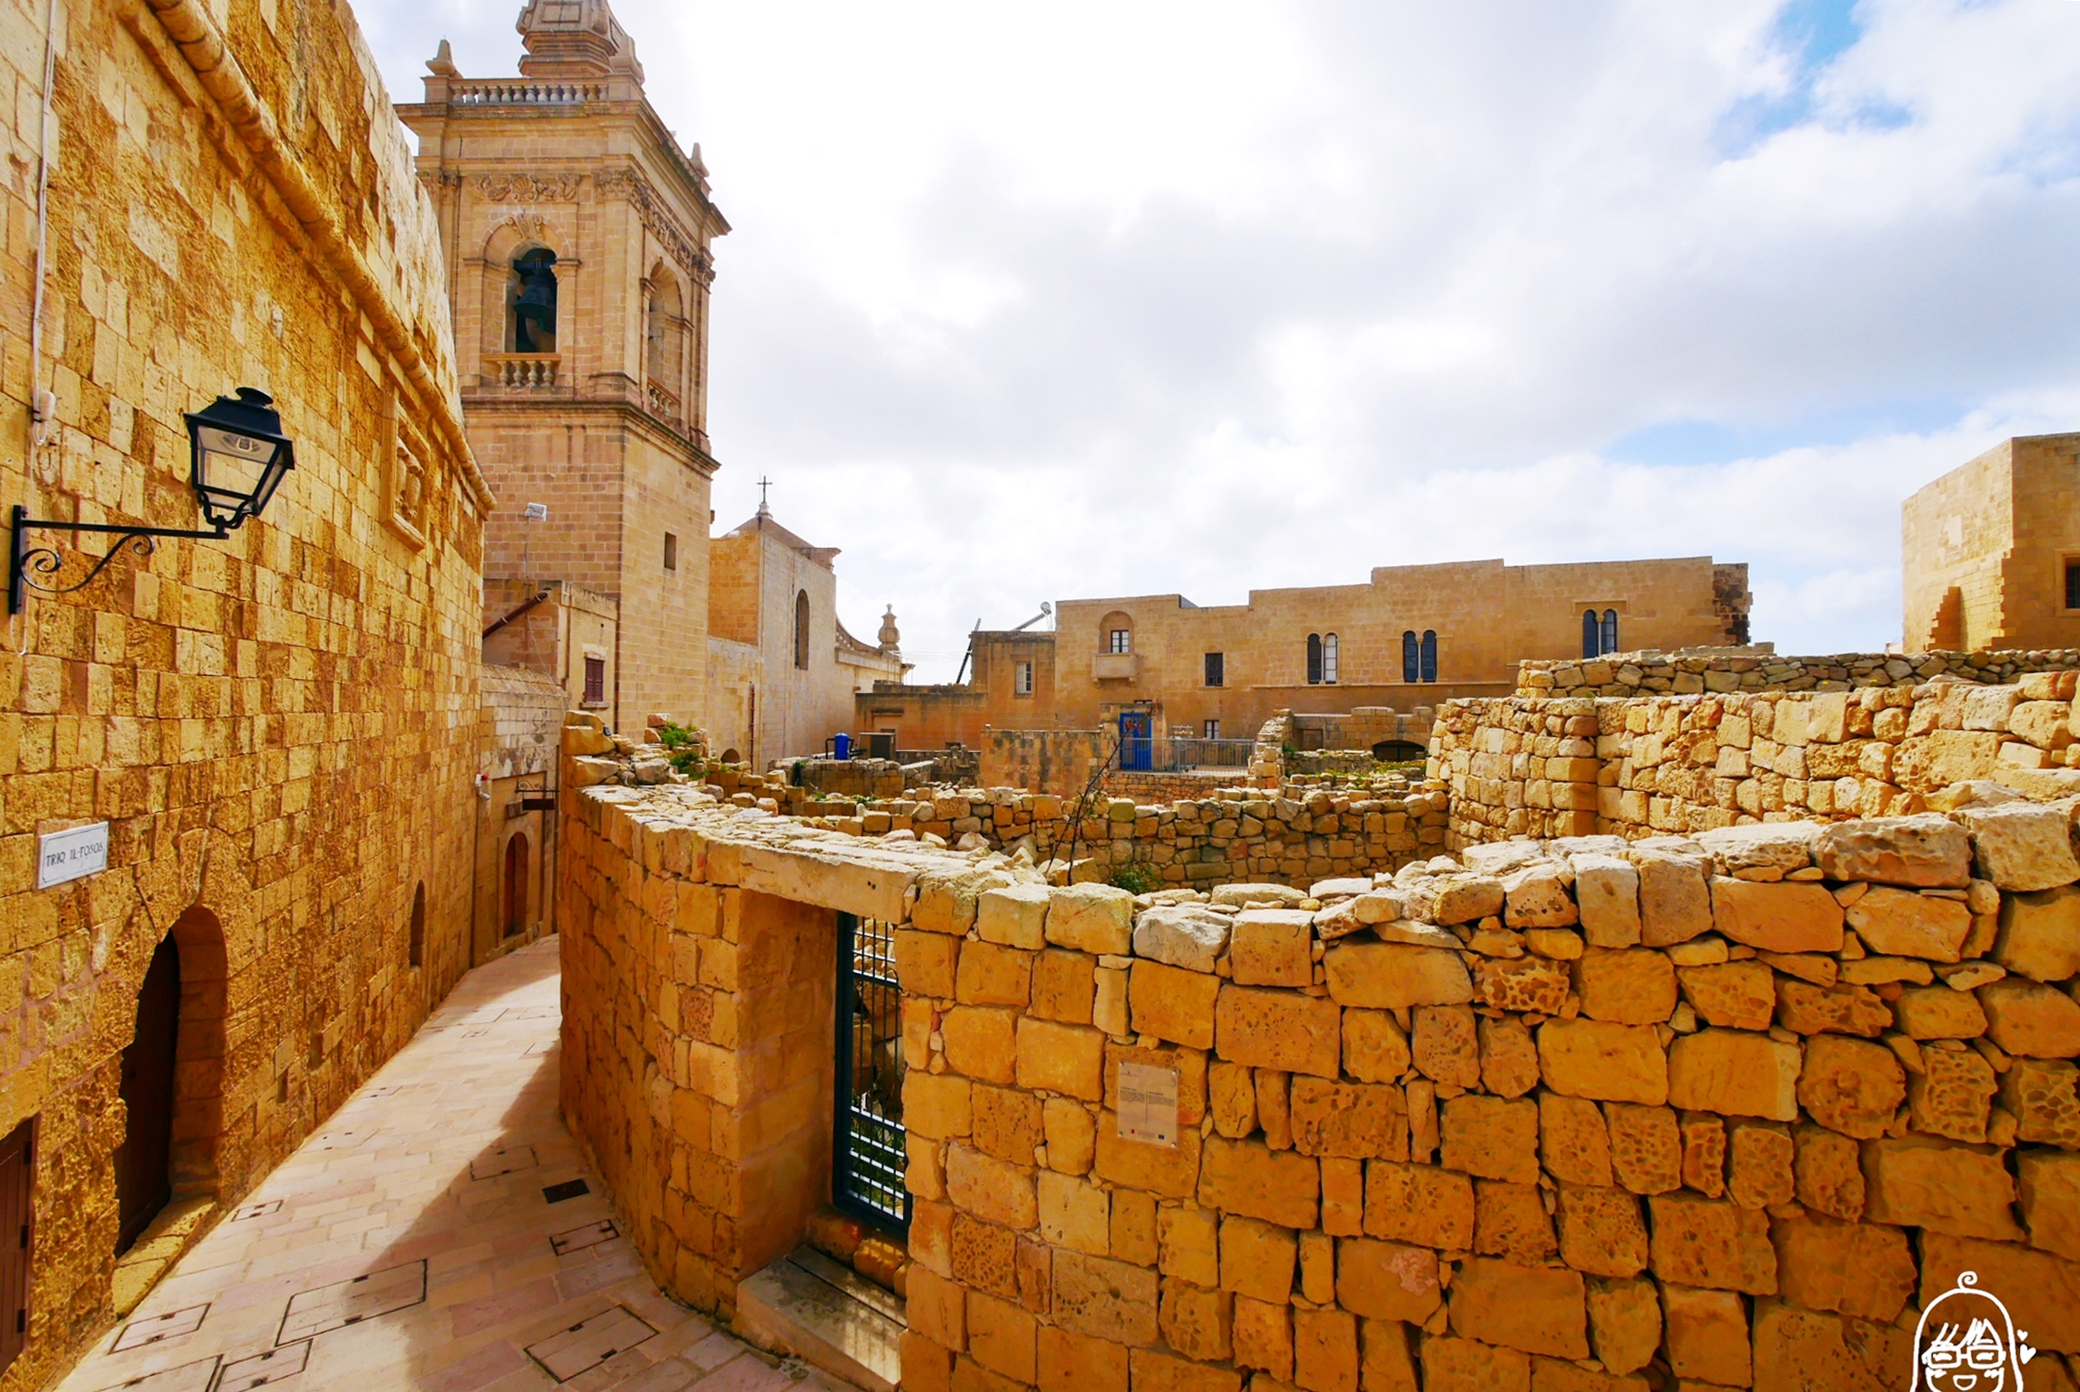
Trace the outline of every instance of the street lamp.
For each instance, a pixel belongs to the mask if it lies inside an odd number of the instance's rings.
[[[22,505],[12,507],[8,613],[20,613],[27,587],[54,594],[71,593],[92,582],[126,543],[140,556],[151,554],[157,537],[221,540],[264,509],[293,465],[293,443],[282,433],[280,420],[268,393],[242,386],[234,398],[220,397],[201,411],[184,415],[191,439],[191,484],[208,529],[194,530],[32,519]],[[112,535],[116,539],[80,581],[66,586],[45,585],[30,576],[52,577],[61,569],[65,559],[52,548],[29,548],[27,534],[30,529],[85,531]]]

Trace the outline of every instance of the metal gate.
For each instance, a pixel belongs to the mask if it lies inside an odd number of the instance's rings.
[[[911,1205],[903,1178],[907,1167],[906,1134],[902,1119],[903,1062],[899,988],[895,966],[893,925],[840,912],[838,919],[836,1014],[836,1113],[833,1144],[832,1190],[835,1206],[869,1222],[907,1232]]]
[[[1119,715],[1120,740],[1119,767],[1126,771],[1149,771],[1153,763],[1153,716],[1147,711],[1126,711]]]

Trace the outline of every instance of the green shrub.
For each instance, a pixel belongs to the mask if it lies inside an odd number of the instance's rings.
[[[1130,863],[1115,868],[1111,878],[1112,885],[1137,895],[1151,892],[1161,887],[1161,882],[1155,873],[1146,866]]]

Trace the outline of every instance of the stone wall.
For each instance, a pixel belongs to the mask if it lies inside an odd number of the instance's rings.
[[[32,595],[0,648],[0,1128],[35,1119],[27,1347],[0,1378],[0,1389],[35,1388],[142,1295],[150,1279],[297,1146],[400,1046],[469,964],[471,781],[477,762],[482,517],[493,501],[462,440],[437,227],[368,52],[345,6],[208,6],[186,0],[58,8],[44,333],[35,384],[56,394],[47,440],[25,451],[32,385],[27,306],[34,280],[44,10],[15,5],[1,60],[20,118],[7,125],[5,276],[19,307],[5,328],[3,493],[35,516],[196,528],[184,414],[248,384],[273,394],[297,462],[262,515],[222,540],[162,540],[148,556],[127,548],[90,584],[67,596]],[[168,937],[179,950],[182,990],[173,1109],[174,1235],[133,1246],[118,1280],[116,1151],[130,1123],[118,1087],[147,965]],[[36,888],[40,834],[106,821],[109,869],[56,888]],[[56,530],[33,534],[66,558],[58,585],[80,580],[108,538]]]
[[[1082,791],[1094,766],[1113,757],[1117,736],[1103,729],[1067,729],[1033,730],[985,728],[981,734],[979,781],[985,787],[1014,787],[1040,793],[1070,796]]]
[[[1519,662],[1516,695],[1532,698],[1588,696],[1620,697],[1653,693],[1685,694],[1880,688],[1917,685],[1946,675],[1956,680],[1991,685],[2011,683],[2028,674],[2080,668],[2080,650],[1883,653],[1796,657],[1737,650],[1714,649],[1692,652],[1615,654],[1596,660],[1542,660]]]
[[[1532,836],[1613,832],[1627,836],[1696,831],[1746,820],[1835,819],[1916,811],[1957,783],[1993,779],[2042,796],[2080,791],[2080,746],[2074,743],[2075,672],[2035,673],[2010,686],[1975,686],[1957,680],[1831,692],[1494,700],[1452,703],[1441,710],[1431,749],[1431,771],[1450,782],[1453,844]]]
[[[2080,892],[2067,811],[2026,805],[1974,815],[1730,829],[1620,854],[1620,841],[1478,847],[1464,868],[1433,862],[1311,913],[1274,889],[1216,889],[1212,902],[1144,909],[1107,887],[922,894],[898,943],[910,1070],[904,1096],[914,1198],[902,1384],[911,1392],[1035,1387],[1070,1392],[1236,1392],[1253,1376],[1315,1392],[1653,1388],[1906,1389],[1916,1311],[1973,1270],[2039,1350],[2029,1387],[2072,1387],[2061,1356],[2080,1353],[2080,1103],[2075,1097]]]

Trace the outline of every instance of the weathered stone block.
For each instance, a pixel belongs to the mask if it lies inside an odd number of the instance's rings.
[[[1668,1100],[1678,1108],[1785,1121],[1796,1120],[1801,1056],[1799,1047],[1764,1035],[1714,1027],[1672,1041],[1668,1055]]]
[[[1676,972],[1665,953],[1645,949],[1607,950],[1591,947],[1574,965],[1575,986],[1581,1001],[1581,1014],[1591,1019],[1643,1026],[1668,1020],[1677,1002]]]
[[[1035,951],[1046,945],[1045,923],[1051,895],[1047,885],[1021,884],[1003,888],[986,890],[976,898],[976,934],[985,942]]]
[[[1539,861],[1513,871],[1502,879],[1506,897],[1504,921],[1511,928],[1565,927],[1578,922],[1577,908],[1568,891],[1571,872],[1555,862]]]
[[[2010,978],[1979,988],[1977,995],[1989,1021],[1988,1034],[2007,1054],[2029,1058],[2050,1059],[2071,1058],[2080,1054],[2080,1003],[2053,987],[2034,982]]]
[[[1728,1203],[1682,1194],[1664,1194],[1649,1198],[1652,1220],[1652,1267],[1663,1282],[1769,1295],[1777,1290],[1776,1256],[1769,1240],[1769,1219],[1765,1213]]]
[[[1515,1013],[1560,1014],[1566,1007],[1572,985],[1570,973],[1566,963],[1533,956],[1512,959],[1483,957],[1476,960],[1474,970],[1476,998],[1490,1007]]]
[[[1547,1087],[1564,1095],[1657,1106],[1669,1099],[1668,1058],[1652,1025],[1626,1025],[1591,1019],[1549,1020],[1538,1031],[1539,1067]]]
[[[1822,1214],[1853,1222],[1861,1218],[1865,1210],[1866,1189],[1861,1166],[1861,1151],[1855,1141],[1817,1125],[1804,1125],[1794,1128],[1796,1200]]]
[[[1283,1305],[1290,1302],[1297,1261],[1297,1236],[1291,1229],[1253,1219],[1228,1216],[1220,1221],[1220,1287],[1255,1300]]]
[[[1711,883],[1714,924],[1723,936],[1765,951],[1787,953],[1839,951],[1842,945],[1843,909],[1823,885],[1801,882],[1763,883],[1716,877]]]
[[[1679,968],[1676,972],[1683,996],[1707,1024],[1752,1031],[1766,1030],[1772,1021],[1776,1004],[1774,972],[1763,962],[1751,960]]]
[[[1539,1084],[1541,1074],[1537,1048],[1532,1036],[1519,1018],[1508,1017],[1499,1020],[1484,1018],[1479,1022],[1480,1066],[1480,1083],[1491,1093],[1508,1098],[1524,1096]]]
[[[1593,1275],[1630,1278],[1645,1269],[1649,1259],[1648,1238],[1636,1195],[1615,1187],[1592,1188],[1562,1183],[1558,1196],[1559,1254],[1569,1267]]]
[[[1808,1214],[1775,1220],[1771,1226],[1772,1243],[1777,1254],[1780,1289],[1785,1297],[1810,1309],[1831,1311],[1888,1324],[1914,1293],[1918,1270],[1905,1233],[1894,1227],[1844,1222]]]
[[[1534,1184],[1537,1180],[1538,1106],[1528,1099],[1508,1100],[1469,1094],[1446,1101],[1441,1109],[1442,1166],[1484,1177]]]
[[[1971,916],[1967,906],[1957,901],[1880,886],[1872,889],[1848,908],[1847,921],[1870,950],[1879,954],[1955,963],[1970,932]]]
[[[1857,1327],[1858,1346],[1853,1348],[1845,1337],[1848,1326],[1840,1318],[1799,1308],[1777,1300],[1757,1300],[1753,1322],[1754,1375],[1757,1388],[1797,1388],[1804,1392],[1862,1392],[1872,1388],[1905,1386],[1898,1370],[1912,1364],[1912,1331],[1900,1332],[1867,1325]]]
[[[2040,982],[2063,981],[2080,974],[2080,887],[2062,886],[2045,891],[2003,895],[2000,911],[2000,928],[1992,956],[2012,973]]]
[[[2080,1069],[2068,1062],[2016,1059],[2000,1081],[2000,1104],[2018,1120],[2018,1140],[2059,1146],[2068,1150],[2080,1150]]]
[[[1196,1192],[1201,1158],[1201,1141],[1197,1128],[1182,1129],[1175,1147],[1165,1147],[1119,1137],[1116,1112],[1104,1111],[1099,1118],[1096,1141],[1094,1174],[1110,1183],[1178,1199],[1189,1198]]]
[[[1729,1127],[1727,1193],[1740,1206],[1757,1209],[1791,1201],[1796,1194],[1793,1167],[1795,1148],[1789,1132],[1780,1125],[1755,1121],[1740,1121]]]
[[[1290,1152],[1273,1151],[1259,1141],[1233,1141],[1217,1136],[1206,1140],[1196,1193],[1199,1204],[1297,1229],[1313,1229],[1318,1221],[1319,1170],[1315,1159]]]
[[[1470,1002],[1474,996],[1472,979],[1457,951],[1386,943],[1361,943],[1346,941],[1331,946],[1324,957],[1330,997],[1339,1005],[1387,1009]]]
[[[1306,1392],[1358,1392],[1359,1362],[1356,1318],[1345,1311],[1333,1308],[1311,1310],[1295,1308],[1294,1315],[1295,1384]]]
[[[1825,987],[1791,977],[1779,976],[1776,983],[1778,998],[1777,1023],[1798,1034],[1840,1033],[1875,1038],[1893,1025],[1893,1011],[1876,993],[1865,987],[1845,984]]]
[[[1052,888],[1045,923],[1046,939],[1052,945],[1100,955],[1124,955],[1131,952],[1133,896],[1124,890],[1102,884],[1087,883]]]
[[[1040,1235],[1047,1243],[1102,1257],[1109,1254],[1110,1196],[1106,1191],[1076,1178],[1044,1170],[1036,1176]]]
[[[957,966],[962,940],[958,937],[908,930],[898,930],[895,935],[895,954],[898,979],[905,994],[947,1000],[954,999],[957,983]]]
[[[1230,917],[1196,905],[1164,905],[1143,910],[1136,921],[1132,939],[1136,956],[1197,972],[1212,973],[1216,963],[1228,950],[1231,927]]]
[[[2017,1167],[2022,1215],[2031,1245],[2073,1261],[2080,1261],[2080,1155],[2044,1150],[2029,1150],[2018,1153]]]
[[[984,942],[968,943],[960,956],[956,977],[955,999],[964,1005],[990,1005],[1011,1006],[1023,1011],[1030,1003],[1033,953]]]
[[[1260,1370],[1279,1382],[1291,1382],[1293,1366],[1293,1343],[1290,1305],[1283,1301],[1274,1303],[1238,1296],[1234,1300],[1232,1316],[1233,1342],[1233,1361],[1238,1367]]]
[[[909,1329],[943,1348],[958,1350],[966,1348],[966,1294],[959,1284],[913,1265],[908,1279]]]
[[[1503,913],[1506,902],[1506,890],[1502,881],[1492,875],[1453,875],[1437,883],[1429,916],[1438,923],[1447,925],[1473,922]]]
[[[1212,1045],[1220,1057],[1231,1062],[1332,1079],[1339,1074],[1340,1028],[1339,1009],[1336,1002],[1289,991],[1221,985],[1214,1013]],[[1135,966],[1137,982],[1145,964]]]
[[[1304,988],[1313,983],[1312,945],[1315,937],[1306,910],[1251,910],[1235,916],[1229,947],[1231,978],[1236,984]]]
[[[1208,1077],[1210,1110],[1218,1133],[1231,1139],[1246,1137],[1257,1129],[1257,1112],[1255,1082],[1252,1071],[1248,1066],[1216,1060],[1210,1064]]]
[[[1723,873],[1730,876],[1742,871],[1774,872],[1778,878],[1811,866],[1819,841],[1819,825],[1809,822],[1759,823],[1700,831],[1695,840],[1712,855]]]
[[[1159,1339],[1157,1312],[1159,1291],[1157,1274],[1153,1270],[1069,1250],[1056,1250],[1052,1261],[1051,1316],[1053,1323],[1070,1332],[1133,1347],[1153,1346]]]
[[[1389,1085],[1343,1084],[1297,1075],[1290,1084],[1290,1116],[1294,1149],[1305,1156],[1405,1160],[1409,1154],[1406,1105],[1402,1089]]]
[[[1587,853],[1574,855],[1570,861],[1576,877],[1575,890],[1582,929],[1590,947],[1616,949],[1640,943],[1639,871],[1630,863],[1610,854]]]
[[[1587,1283],[1586,1306],[1596,1356],[1612,1373],[1625,1376],[1649,1364],[1662,1341],[1663,1326],[1656,1284],[1643,1278],[1625,1279],[1592,1279]]]
[[[968,1078],[950,1074],[935,1075],[915,1069],[906,1071],[903,1084],[903,1108],[906,1125],[910,1133],[919,1137],[943,1139],[969,1136],[972,1125],[971,1094],[972,1084]]]
[[[1039,1392],[1127,1392],[1129,1373],[1128,1351],[1123,1345],[1045,1324],[1038,1330],[1037,1345]]]
[[[1137,1347],[1130,1352],[1130,1383],[1137,1392],[1241,1392],[1241,1374],[1231,1369],[1175,1357],[1149,1348]]]
[[[1613,1183],[1609,1141],[1602,1112],[1590,1101],[1545,1091],[1537,1098],[1540,1116],[1540,1158],[1546,1173],[1562,1183],[1590,1187],[1606,1187]]]
[[[946,1159],[947,1196],[957,1207],[985,1221],[1020,1231],[1036,1227],[1038,1216],[1034,1178],[1027,1168],[1005,1162],[968,1146],[957,1143],[948,1145]]]
[[[973,1290],[967,1296],[968,1355],[983,1367],[1017,1383],[1032,1385],[1037,1377],[1037,1322],[1034,1316],[1013,1303]]]
[[[1931,1232],[1922,1238],[1920,1301],[1924,1308],[1939,1295],[1954,1287],[1961,1271],[1977,1272],[1979,1288],[1998,1295],[2006,1306],[2016,1328],[2029,1331],[2028,1342],[2042,1351],[2080,1354],[2080,1264],[2015,1242],[1976,1240]]]
[[[1987,1033],[1987,1018],[1975,994],[1941,985],[1920,987],[1904,987],[1892,1006],[1898,1028],[1916,1040],[1940,1039],[1971,1039]]]
[[[1074,1024],[1091,1024],[1094,1003],[1096,959],[1087,954],[1060,950],[1048,950],[1038,953],[1034,959],[1029,1015]]]
[[[1706,878],[1706,863],[1702,856],[1655,849],[1630,848],[1626,856],[1638,867],[1641,942],[1650,947],[1663,947],[1687,941],[1711,929],[1713,921],[1711,897]]]
[[[1869,819],[1825,825],[1819,833],[1815,859],[1827,879],[1920,887],[1965,888],[1970,879],[1972,847],[1963,827],[1936,813],[1904,817]]]
[[[1671,1108],[1612,1103],[1605,1106],[1613,1172],[1619,1185],[1636,1194],[1656,1194],[1681,1188],[1681,1150],[1679,1122]]]
[[[1336,1299],[1344,1308],[1369,1319],[1398,1320],[1421,1325],[1442,1303],[1437,1254],[1427,1248],[1361,1238],[1344,1238],[1336,1243]]]
[[[1431,1337],[1423,1339],[1420,1351],[1423,1385],[1427,1389],[1463,1389],[1467,1392],[1530,1392],[1530,1358],[1515,1349],[1498,1347],[1472,1338]]]
[[[985,1082],[1008,1083],[1014,1081],[1016,1065],[1015,1028],[1017,1014],[1009,1009],[992,1007],[956,1007],[943,1015],[940,1026],[948,1065],[958,1072]]]
[[[1034,1164],[1034,1150],[1043,1143],[1042,1098],[1025,1091],[976,1085],[972,1094],[974,1146],[988,1155],[1021,1166]]]
[[[1415,1067],[1428,1078],[1463,1088],[1479,1087],[1480,1072],[1476,1018],[1469,1006],[1419,1006],[1412,1012],[1411,1055]]]
[[[1173,1278],[1162,1280],[1158,1324],[1163,1343],[1186,1357],[1203,1361],[1227,1361],[1232,1353],[1231,1332],[1233,1296],[1227,1292],[1205,1288]]]
[[[1089,1109],[1067,1098],[1051,1097],[1043,1101],[1043,1125],[1048,1151],[1048,1167],[1060,1173],[1079,1175],[1089,1173],[1095,1157],[1096,1122]]]
[[[1882,1139],[1865,1144],[1863,1158],[1868,1197],[1867,1212],[1872,1220],[1957,1236],[2010,1241],[2025,1241],[2025,1233],[2013,1218],[2014,1184],[1998,1150],[1915,1136],[1900,1139]]]
[[[1970,831],[1977,873],[2005,891],[2041,891],[2080,880],[2080,860],[2075,860],[2068,814],[2064,809],[2020,801],[1993,805],[1967,807],[1954,814]]]
[[[1162,1039],[1200,1049],[1213,1048],[1215,1031],[1214,1004],[1222,984],[1217,976],[1182,969],[1155,962],[1138,960],[1132,965],[1129,992],[1132,1026],[1137,1033],[1153,1034]]]
[[[1472,1182],[1465,1174],[1431,1165],[1373,1161],[1366,1166],[1364,1232],[1369,1237],[1414,1243],[1443,1250],[1466,1250],[1472,1247],[1475,1231],[1475,1206]]]
[[[1449,1291],[1453,1331],[1470,1338],[1520,1351],[1571,1359],[1588,1358],[1586,1294],[1581,1275],[1570,1270],[1524,1266],[1496,1259],[1472,1258],[1461,1265]]]
[[[1806,1043],[1804,1068],[1797,1081],[1797,1099],[1813,1119],[1826,1127],[1862,1139],[1872,1139],[1884,1133],[1905,1097],[1905,1077],[1900,1062],[1890,1049],[1878,1044],[1830,1035],[1813,1037]]]
[[[1379,1083],[1398,1082],[1407,1071],[1412,1061],[1409,1044],[1390,1013],[1378,1010],[1344,1009],[1341,1016],[1343,1070],[1358,1081]]]
[[[1685,1187],[1715,1198],[1725,1193],[1724,1174],[1727,1144],[1725,1121],[1712,1113],[1689,1112],[1678,1118],[1682,1152],[1681,1171]]]
[[[1539,1264],[1557,1252],[1552,1218],[1547,1212],[1542,1192],[1537,1186],[1496,1180],[1478,1180],[1475,1185],[1475,1251],[1481,1255],[1502,1256],[1530,1264]]]
[[[1998,1086],[1992,1066],[1976,1052],[1937,1048],[1921,1049],[1923,1072],[1908,1078],[1908,1099],[1913,1129],[1961,1141],[1982,1143],[1986,1141],[1992,1099]]]
[[[1678,1377],[1726,1387],[1749,1387],[1752,1375],[1749,1332],[1745,1308],[1740,1296],[1731,1290],[1701,1289],[1665,1282],[1661,1290],[1670,1368]]]
[[[1365,1320],[1360,1324],[1361,1386],[1364,1392],[1418,1392],[1416,1361],[1410,1345],[1408,1326],[1401,1322]]]

